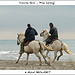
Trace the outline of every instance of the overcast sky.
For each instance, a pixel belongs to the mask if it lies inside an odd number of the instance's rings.
[[[26,28],[27,28],[27,24],[30,23],[38,32],[39,33],[44,29],[48,29],[49,31],[49,23],[51,22],[53,23],[55,27],[57,27],[59,34],[59,38],[62,39],[75,39],[75,6],[71,5],[73,6],[49,6],[43,5],[45,6],[29,6],[31,5],[27,6],[21,6],[15,5],[17,6],[0,6],[0,40],[4,40],[7,39],[5,40],[16,39],[17,37],[17,33],[23,32],[23,34]],[[41,38],[36,38],[39,39]],[[39,37],[38,35],[37,37]]]
[[[0,0],[1,1],[21,1],[19,0]],[[54,0],[57,1],[75,1],[75,0]],[[53,0],[40,0],[43,1],[55,1]],[[23,1],[30,1],[32,0],[20,0]],[[35,1],[36,0],[34,0],[31,1]]]

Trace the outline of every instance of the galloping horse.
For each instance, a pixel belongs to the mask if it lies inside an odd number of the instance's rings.
[[[35,40],[30,42],[27,46],[24,46],[24,52],[27,53],[27,61],[26,64],[28,64],[28,58],[29,58],[29,54],[31,54],[34,53],[39,58],[40,64],[41,65],[41,57],[39,56],[39,51],[43,57],[44,59],[46,64],[50,64],[49,62],[47,62],[43,53],[44,52],[44,48],[46,48],[47,50],[50,50],[51,49],[52,50],[52,48],[50,48],[50,47],[48,48],[47,46],[45,46],[45,44],[42,42],[41,41],[37,41]],[[25,37],[24,34],[21,33],[20,34],[17,34],[19,36],[17,37],[17,45],[21,44],[23,41]],[[22,55],[22,53],[19,55],[19,57],[16,63],[18,63],[20,58],[21,58]],[[21,48],[21,47],[20,47]],[[21,49],[20,49],[21,50]]]
[[[68,50],[68,46],[63,42],[62,42],[59,40],[55,40],[51,45],[50,43],[48,47],[52,47],[52,48],[54,52],[54,58],[52,62],[54,62],[56,58],[56,56],[58,61],[59,59],[63,54],[62,51],[63,50],[67,53],[71,55],[72,55]],[[51,35],[46,28],[45,30],[44,28],[43,32],[40,33],[40,36],[43,37],[43,41],[46,42],[47,38]],[[47,51],[46,55],[49,59],[50,61],[50,57],[48,55],[49,51]],[[57,52],[60,51],[60,55],[57,57]],[[52,51],[52,50],[51,49],[51,51]]]

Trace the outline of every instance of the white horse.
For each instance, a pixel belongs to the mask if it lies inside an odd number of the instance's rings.
[[[39,52],[40,52],[44,59],[46,64],[50,64],[51,63],[47,62],[43,53],[44,52],[44,48],[46,48],[48,50],[52,49],[51,50],[53,49],[51,48],[49,48],[46,46],[45,45],[43,42],[34,40],[35,41],[31,41],[27,46],[24,46],[24,52],[27,53],[27,60],[26,64],[28,64],[29,54],[35,53],[34,54],[39,58],[40,64],[41,66],[41,58],[39,54]],[[16,34],[18,35],[17,40],[17,45],[21,44],[23,41],[25,37],[24,34],[20,33],[21,34]],[[21,58],[22,54],[21,52],[19,56],[19,57],[16,63],[18,63],[20,58]],[[20,49],[21,51],[21,46]]]
[[[58,61],[59,59],[63,54],[62,51],[63,50],[67,53],[71,55],[72,55],[68,50],[68,46],[63,42],[62,42],[59,40],[55,40],[53,43],[48,45],[48,47],[52,47],[52,48],[54,52],[54,58],[52,62],[54,62],[56,58],[56,56]],[[51,35],[47,29],[44,29],[40,34],[41,37],[43,37],[43,41],[46,42],[46,39]],[[50,57],[48,56],[49,50],[46,54],[46,55],[49,59],[50,61]],[[60,51],[60,55],[57,57],[57,52]],[[51,51],[52,51],[52,50],[51,49]]]

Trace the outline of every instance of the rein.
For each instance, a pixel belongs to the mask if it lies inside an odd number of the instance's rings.
[[[43,35],[45,35],[49,34],[47,33],[45,34]],[[48,39],[48,37],[45,41],[44,39],[44,42]]]
[[[20,43],[22,43],[20,39],[18,39]]]
[[[43,35],[45,35],[49,34],[47,33],[45,34]]]
[[[21,41],[18,35],[18,38],[16,39],[18,39],[20,43],[22,43],[22,39]]]
[[[44,39],[44,42],[47,41],[48,37],[45,41]]]

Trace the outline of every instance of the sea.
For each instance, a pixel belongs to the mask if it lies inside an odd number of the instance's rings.
[[[20,48],[21,47],[17,45],[17,40],[0,40],[0,60],[17,60],[19,55]],[[75,61],[75,40],[60,40],[64,42],[68,45],[69,51],[73,54],[71,55],[67,54],[63,49],[63,56],[60,57],[59,61]],[[30,54],[29,57],[29,61],[39,61],[35,54]],[[50,51],[49,54],[48,54],[51,59],[55,58],[54,57],[54,51]],[[21,59],[19,60],[26,60],[27,56],[27,54],[25,53],[23,53]],[[44,61],[40,53],[39,53],[41,57],[42,61]],[[57,56],[61,53],[59,52],[58,52]],[[44,54],[45,55],[47,51],[45,51]]]

